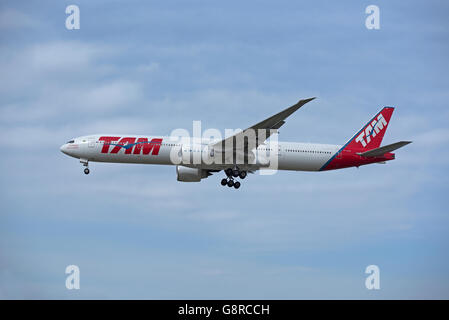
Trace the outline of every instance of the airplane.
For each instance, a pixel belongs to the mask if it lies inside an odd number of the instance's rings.
[[[192,138],[181,140],[168,136],[147,136],[123,134],[95,134],[74,138],[61,146],[60,150],[65,154],[78,159],[85,168],[84,173],[89,174],[88,162],[136,163],[145,164],[176,165],[177,180],[184,182],[197,182],[223,170],[226,176],[220,182],[222,186],[238,189],[241,185],[240,181],[246,178],[248,173],[253,173],[259,170],[270,169],[275,162],[274,170],[308,171],[325,171],[366,165],[376,163],[384,163],[395,159],[394,151],[412,142],[402,141],[384,146],[380,146],[395,107],[385,106],[343,145],[290,142],[280,142],[272,143],[270,137],[274,137],[287,118],[305,104],[316,98],[302,99],[292,106],[246,129],[224,139],[198,139]]]

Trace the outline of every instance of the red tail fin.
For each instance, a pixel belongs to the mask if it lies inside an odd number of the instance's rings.
[[[377,148],[379,147],[385,134],[386,130],[394,109],[393,107],[384,107],[381,111],[374,116],[370,121],[347,142],[344,148],[355,150],[361,150],[365,151]]]

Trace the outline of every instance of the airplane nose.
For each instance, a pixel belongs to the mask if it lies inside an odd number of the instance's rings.
[[[67,152],[67,144],[63,144],[60,148],[60,151],[65,154],[69,154]]]

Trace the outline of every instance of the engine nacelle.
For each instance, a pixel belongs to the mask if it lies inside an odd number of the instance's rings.
[[[200,169],[196,168],[192,168],[178,165],[179,166],[176,166],[177,175],[177,179],[178,181],[187,182],[199,182],[201,179],[206,178],[210,175],[207,170]]]

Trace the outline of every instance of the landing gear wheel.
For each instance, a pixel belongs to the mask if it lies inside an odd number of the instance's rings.
[[[237,189],[239,188],[241,184],[239,183],[241,182],[236,181],[234,184],[234,188]]]
[[[240,171],[236,169],[232,171],[232,173],[233,177],[238,177],[240,172],[238,172]]]
[[[84,172],[86,175],[90,173],[90,171],[87,167],[86,169],[85,167]]]
[[[241,179],[245,179],[246,175],[247,177],[247,172],[245,171],[241,171],[239,175],[239,176]]]
[[[227,183],[228,188],[229,187],[233,187],[234,185],[234,181],[233,180],[229,180]]]
[[[221,185],[223,186],[227,185],[228,182],[226,178],[225,178],[221,180]]]
[[[232,175],[233,171],[231,168],[229,168],[225,170],[225,173],[228,177]]]

